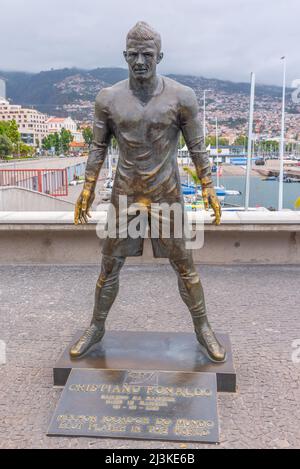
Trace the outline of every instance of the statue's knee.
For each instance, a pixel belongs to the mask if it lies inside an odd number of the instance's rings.
[[[197,283],[200,282],[200,278],[197,272],[193,263],[186,259],[178,261],[169,260],[174,269],[180,277],[184,280],[189,281],[193,283]]]
[[[201,283],[200,278],[198,273],[194,268],[190,267],[181,270],[179,274],[184,283],[192,286],[197,285],[201,285]]]
[[[101,288],[102,287],[108,282],[117,280],[121,269],[123,266],[125,262],[125,258],[114,257],[110,256],[103,256],[102,261],[101,273],[98,280],[97,285],[97,286]]]
[[[193,285],[198,284],[200,284],[200,278],[198,274],[195,270],[191,269],[189,269],[182,275],[183,281],[184,279],[186,283],[187,282]]]

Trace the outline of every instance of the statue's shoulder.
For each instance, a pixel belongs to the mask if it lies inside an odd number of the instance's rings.
[[[177,96],[180,103],[186,105],[191,105],[195,104],[195,101],[197,101],[196,95],[193,89],[192,88],[182,84],[177,81],[172,79],[168,77],[163,77],[165,84],[166,87],[174,93],[176,93]]]
[[[108,106],[113,99],[121,93],[127,90],[128,88],[128,79],[119,82],[109,87],[103,88],[101,89],[96,98],[96,104],[104,106]]]

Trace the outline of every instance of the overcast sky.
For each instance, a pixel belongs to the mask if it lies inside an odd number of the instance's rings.
[[[248,81],[250,72],[255,70],[258,82],[280,84],[282,80],[281,56],[287,55],[288,82],[300,77],[300,0],[0,0],[0,70],[14,70],[37,71],[66,67],[90,68],[116,66],[125,66],[122,54],[125,44],[126,32],[139,20],[147,21],[161,33],[165,57],[159,69],[163,73],[173,73],[194,74],[208,77],[229,79],[235,81]]]

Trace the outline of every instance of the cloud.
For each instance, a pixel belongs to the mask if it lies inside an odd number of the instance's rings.
[[[78,0],[1,0],[0,10],[2,19],[0,28],[1,40],[0,69],[35,71],[57,68],[76,66],[80,68],[90,68],[114,66],[125,66],[122,54],[125,44],[126,32],[139,20],[145,20],[155,27],[162,35],[165,58],[159,69],[164,73],[175,73],[192,74],[248,82],[251,71],[256,71],[258,82],[280,84],[282,75],[280,56],[287,55],[289,81],[300,77],[299,52],[298,54],[300,4],[298,0],[154,0],[150,2],[138,0],[87,0],[83,2]]]

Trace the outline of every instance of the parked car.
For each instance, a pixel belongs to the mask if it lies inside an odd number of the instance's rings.
[[[263,166],[265,165],[265,161],[264,158],[259,158],[261,159],[257,159],[255,162],[255,165],[259,166]]]

